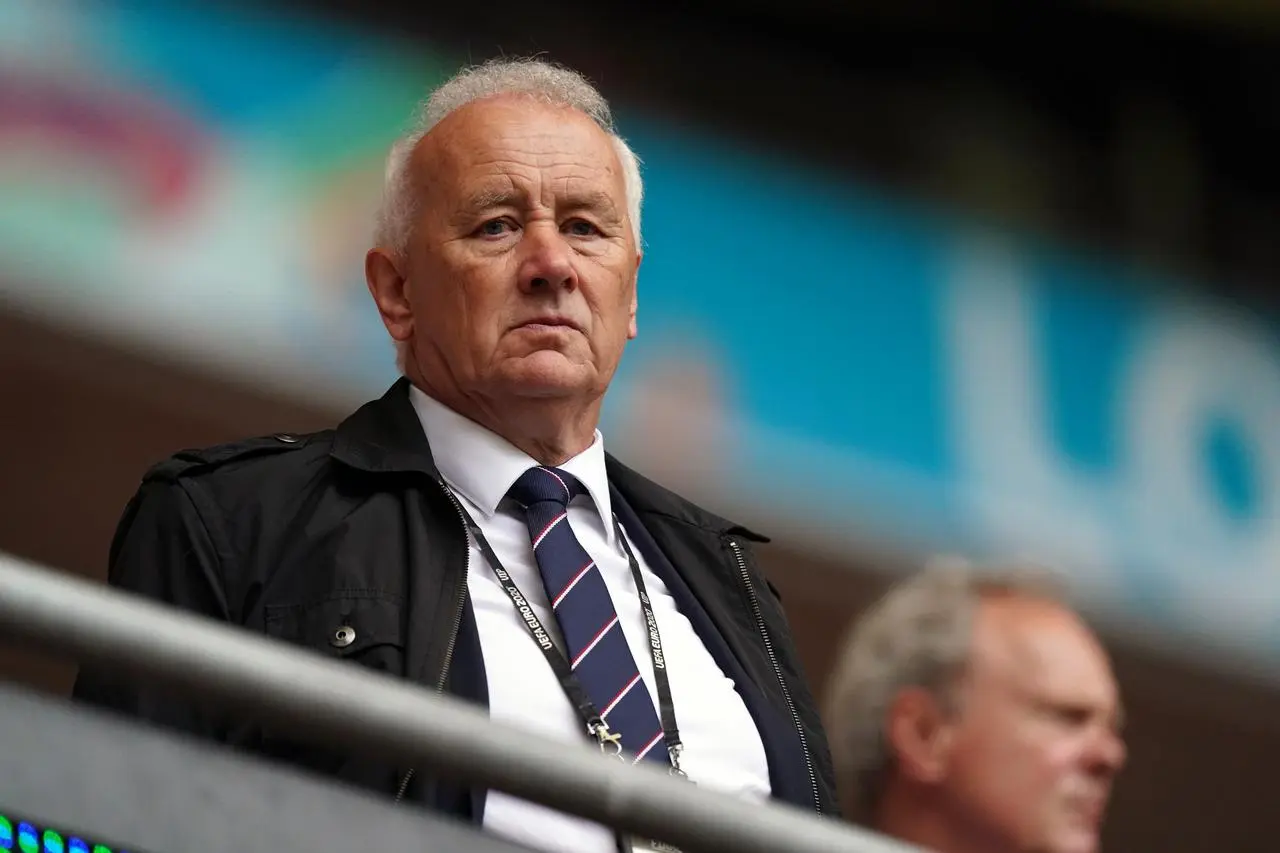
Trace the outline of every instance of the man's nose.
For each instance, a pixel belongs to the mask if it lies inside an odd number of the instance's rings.
[[[575,288],[578,283],[570,246],[552,223],[541,223],[526,229],[523,240],[525,253],[521,263],[519,282],[522,290],[529,293]]]
[[[1110,728],[1098,732],[1094,740],[1090,757],[1095,768],[1099,773],[1111,776],[1118,774],[1125,764],[1127,759],[1127,748],[1120,733]]]

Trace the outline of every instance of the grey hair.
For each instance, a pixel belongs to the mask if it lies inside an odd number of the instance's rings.
[[[464,69],[435,89],[419,107],[410,130],[392,144],[386,163],[383,199],[378,215],[374,238],[376,244],[397,253],[404,253],[410,239],[416,204],[415,191],[409,168],[412,152],[429,131],[451,113],[473,102],[501,95],[521,95],[535,98],[550,105],[572,109],[584,114],[609,135],[622,166],[628,215],[636,245],[641,246],[641,213],[643,190],[639,159],[617,132],[609,105],[601,93],[580,73],[553,63],[533,58],[492,59]]]
[[[856,819],[869,821],[886,785],[894,759],[885,728],[887,713],[898,694],[906,688],[920,687],[934,694],[949,712],[957,710],[953,688],[969,661],[975,615],[981,600],[997,596],[1016,595],[1063,602],[1066,588],[1057,574],[1031,564],[975,567],[958,558],[932,561],[920,574],[894,587],[853,625],[839,653],[828,690],[826,717],[833,758],[843,791],[852,795]]]

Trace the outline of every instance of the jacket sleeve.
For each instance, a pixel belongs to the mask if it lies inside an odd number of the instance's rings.
[[[128,504],[116,530],[109,554],[108,584],[117,590],[134,594],[205,617],[226,621],[229,617],[222,580],[221,564],[228,556],[211,533],[210,521],[201,514],[192,498],[193,484],[181,478],[145,481]],[[203,737],[221,739],[223,728],[217,715],[197,701],[183,698],[141,679],[117,675],[104,666],[82,666],[73,689],[73,699]]]

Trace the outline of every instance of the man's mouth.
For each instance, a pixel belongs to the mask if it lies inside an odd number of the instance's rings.
[[[534,330],[560,328],[581,331],[578,325],[567,318],[550,316],[542,316],[533,318],[519,324],[516,328],[520,328]]]

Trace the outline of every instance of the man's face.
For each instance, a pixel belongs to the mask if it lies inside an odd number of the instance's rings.
[[[961,687],[945,786],[957,812],[974,822],[974,830],[995,840],[999,848],[1039,853],[1091,853],[1098,848],[1100,827],[1113,779],[1125,761],[1125,749],[1118,732],[1120,710],[1116,686],[1106,656],[1095,638],[1073,613],[1049,602],[1010,596],[985,601],[978,610],[970,670]]]
[[[625,344],[636,332],[636,277],[639,255],[629,218],[621,164],[611,139],[584,114],[508,95],[479,101],[457,110],[433,128],[414,153],[411,166],[419,202],[407,255],[400,267],[408,307],[400,322],[387,321],[394,337],[413,340],[413,363],[422,382],[435,390],[485,400],[509,400],[514,396],[594,399],[602,396],[616,369]]]

